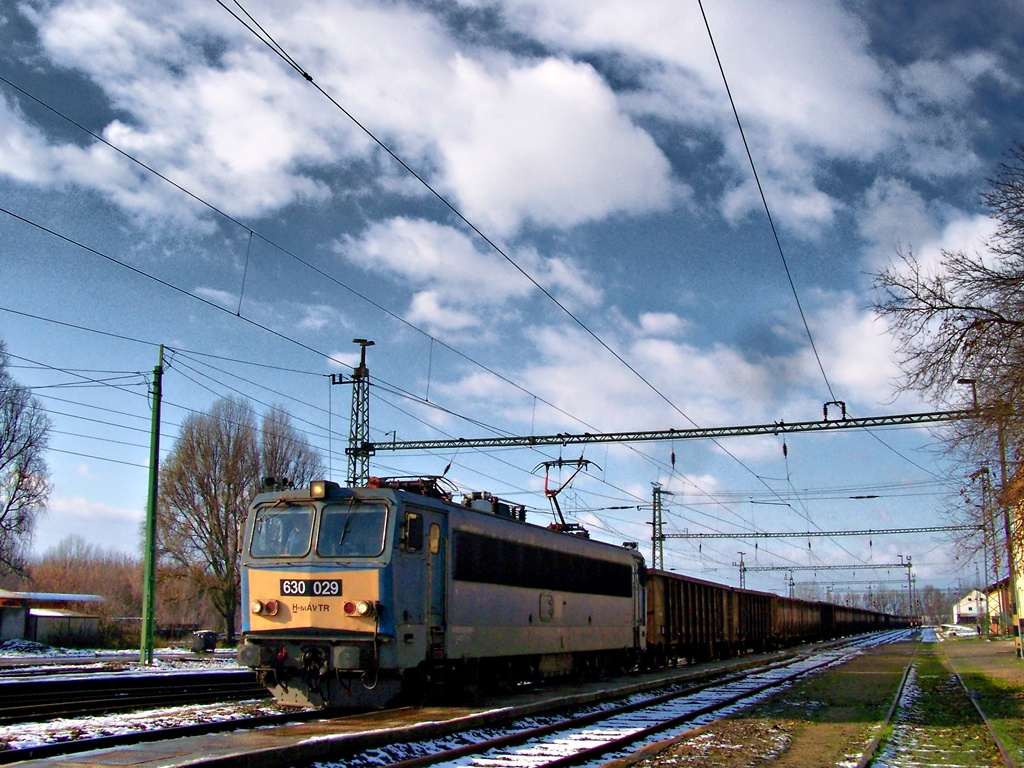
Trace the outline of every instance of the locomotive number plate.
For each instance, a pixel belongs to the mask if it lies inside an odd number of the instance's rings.
[[[285,596],[306,596],[325,597],[342,595],[342,581],[338,579],[281,579],[280,584],[280,595]]]

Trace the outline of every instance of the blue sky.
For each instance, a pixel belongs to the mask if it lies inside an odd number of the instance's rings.
[[[1021,48],[1024,12],[1016,3],[804,2],[705,2],[708,21],[782,247],[776,246],[698,3],[527,0],[408,3],[251,2],[244,8],[313,80],[316,88],[214,1],[36,0],[6,4],[0,14],[0,330],[20,381],[32,387],[53,417],[51,509],[36,529],[37,552],[74,533],[100,545],[136,552],[146,495],[148,424],[146,388],[161,343],[167,346],[163,447],[168,450],[184,415],[230,393],[285,407],[344,480],[350,389],[328,383],[358,360],[354,337],[373,339],[371,421],[375,440],[639,430],[816,420],[825,401],[842,400],[853,417],[932,410],[936,405],[895,393],[896,366],[885,324],[870,314],[870,276],[903,247],[930,261],[944,248],[975,250],[993,227],[977,197],[1008,144],[1024,136]],[[603,539],[637,541],[649,553],[651,482],[670,490],[666,532],[835,530],[943,525],[958,499],[934,433],[918,429],[589,447],[583,455],[597,464],[560,497],[563,509]],[[668,567],[735,584],[740,551],[748,564],[783,567],[888,562],[912,555],[919,584],[974,583],[978,564],[959,560],[941,536],[665,542]],[[538,463],[580,451],[546,449],[377,454],[374,474],[447,474],[462,490],[487,490],[530,507],[535,522],[551,520]],[[749,573],[748,586],[781,592],[784,572]],[[378,139],[431,186],[419,182],[367,134]]]

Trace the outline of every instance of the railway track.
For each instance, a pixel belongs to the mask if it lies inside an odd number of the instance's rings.
[[[106,736],[87,738],[79,736],[66,740],[19,749],[0,749],[0,765],[35,760],[50,760],[56,757],[67,756],[82,752],[98,750],[109,750],[121,747],[134,747],[148,743],[202,736],[240,729],[266,728],[325,718],[322,712],[310,710],[278,714],[250,716],[211,722],[177,726]]]
[[[943,652],[933,645],[934,650],[918,652],[909,663],[885,725],[888,736],[874,741],[858,763],[856,768],[917,768],[923,765],[1015,768],[1013,760],[988,720],[978,701]]]
[[[0,726],[43,721],[61,717],[77,717],[130,711],[137,709],[268,698],[267,690],[256,683],[255,677],[248,669],[168,672],[157,674],[100,674],[0,680]]]
[[[550,768],[601,762],[627,755],[644,744],[694,728],[742,708],[785,687],[800,677],[842,663],[870,643],[881,642],[878,637],[854,641],[793,659],[696,685],[677,687],[657,695],[642,694],[577,713],[560,713],[541,722],[535,718],[492,732],[475,731],[471,734],[456,734],[443,742],[408,742],[360,752],[331,764],[348,768],[419,768],[427,766]]]
[[[608,759],[626,754],[653,740],[669,738],[732,712],[786,687],[792,679],[841,663],[867,645],[884,641],[881,636],[868,636],[844,644],[762,664],[746,671],[696,668],[671,673],[677,682],[650,678],[641,682],[622,679],[565,690],[530,693],[475,708],[414,708],[324,719],[325,712],[295,713],[266,721],[236,720],[218,727],[229,732],[186,739],[176,738],[214,730],[162,731],[60,747],[50,745],[13,754],[0,753],[0,762],[26,761],[26,765],[43,765],[57,755],[79,750],[109,748],[105,753],[93,752],[90,763],[116,765],[129,758],[136,763],[152,760],[163,766],[198,766],[204,760],[257,760],[263,765],[333,764],[353,768],[400,766],[404,768],[439,763],[488,766],[512,764],[529,768]],[[278,728],[254,728],[304,717],[318,721]],[[611,700],[607,688],[617,688],[619,698]]]

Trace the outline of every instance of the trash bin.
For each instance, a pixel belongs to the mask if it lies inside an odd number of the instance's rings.
[[[207,652],[212,651],[216,648],[217,638],[217,632],[210,630],[193,631],[192,646],[192,652]]]

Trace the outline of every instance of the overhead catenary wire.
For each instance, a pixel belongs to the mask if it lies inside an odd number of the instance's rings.
[[[53,366],[46,366],[45,364],[34,361],[29,361],[40,367],[44,367],[53,369],[58,370],[63,370],[61,369],[57,369]],[[785,560],[791,560],[780,554],[776,553],[775,556]],[[209,366],[215,370],[222,371],[223,373],[223,369],[216,366]],[[147,431],[137,427],[137,431],[141,433]],[[403,397],[409,397],[409,395],[402,393],[397,393]],[[176,360],[172,354],[169,360],[171,361]],[[185,410],[195,413],[196,412],[191,409],[186,408]],[[259,386],[262,388],[267,388],[262,385],[256,384],[254,383],[255,386]],[[231,373],[226,371],[227,375],[235,376],[236,375]],[[217,382],[218,386],[224,386],[222,382]],[[622,492],[627,492],[622,489],[616,489]],[[210,390],[216,394],[220,394],[214,390]],[[486,476],[485,473],[479,473],[483,476]],[[610,487],[615,487],[615,486],[609,483]],[[145,417],[138,416],[140,419]],[[242,362],[250,362],[248,361],[239,361]],[[169,364],[174,365],[174,363],[172,362]],[[413,395],[413,399],[419,399],[414,397]],[[215,378],[212,380],[216,382]],[[307,405],[313,405],[308,403],[307,403]],[[18,359],[24,359],[23,357]],[[99,458],[104,458],[102,457],[96,457]],[[83,330],[88,330],[87,328]],[[274,391],[273,389],[269,391]],[[240,377],[243,378],[245,377]],[[138,394],[140,393],[135,393]],[[173,353],[173,349],[172,352]]]
[[[97,140],[100,141],[134,162],[138,163],[142,167],[148,171],[156,175],[181,191],[220,214],[237,225],[243,228],[249,233],[250,239],[254,235],[260,237],[270,244],[282,251],[306,266],[314,270],[318,273],[326,277],[342,287],[358,296],[364,300],[369,301],[371,304],[385,312],[390,316],[399,319],[400,321],[422,333],[431,339],[431,343],[436,340],[436,341],[452,351],[477,365],[479,365],[490,373],[497,376],[502,380],[516,387],[516,388],[529,394],[524,388],[508,379],[500,374],[472,359],[446,344],[437,340],[432,336],[414,326],[412,326],[406,321],[380,305],[355,291],[350,288],[326,273],[293,254],[287,250],[269,240],[254,232],[254,230],[239,222],[222,211],[221,211],[204,200],[183,187],[172,181],[149,166],[124,152],[101,137],[90,131],[51,107],[42,102],[38,99],[17,86],[14,85],[4,78],[0,78],[0,80],[6,83],[20,92],[24,94],[29,98],[32,99],[54,113],[57,114],[91,135]],[[749,472],[754,473],[741,461],[727,450],[723,448],[724,452],[736,461]],[[550,406],[581,423],[585,423],[568,413],[546,401],[542,400],[545,404]],[[670,404],[678,412],[691,423],[694,423],[690,419],[671,403],[661,392],[657,393]],[[242,317],[240,311],[241,305],[239,302],[239,311],[233,314],[248,322],[253,322],[248,318]],[[211,302],[205,302],[212,306],[221,309],[225,309]],[[589,333],[594,334],[591,330],[581,323],[581,326]],[[639,451],[634,451],[650,460],[652,459]],[[186,293],[194,298],[201,298],[187,292]],[[508,256],[498,249],[506,259]],[[263,327],[267,330],[265,326],[255,323],[258,326]],[[693,483],[695,487],[700,487],[695,483]],[[395,158],[401,162],[401,160],[397,157]],[[545,290],[545,294],[550,296]],[[614,354],[614,350],[609,350]],[[537,399],[536,395],[532,396]],[[543,291],[542,287],[538,285],[541,289]],[[626,363],[627,367],[631,367]],[[654,391],[658,391],[655,387]],[[444,202],[448,205],[447,201]],[[645,383],[650,383],[645,381]]]
[[[697,1],[726,93],[763,207],[778,252],[796,305],[815,359],[832,401],[837,400],[819,354],[790,269],[756,166],[725,71],[702,0]]]
[[[0,81],[90,136],[94,139],[160,179],[228,221],[283,253],[298,263],[362,300],[401,324],[420,334],[430,341],[431,345],[436,344],[540,402],[555,411],[562,414],[587,427],[596,427],[574,416],[557,405],[531,392],[499,372],[464,353],[362,293],[271,239],[265,236],[134,156],[4,77],[0,74]],[[27,316],[31,315],[13,310],[6,310]],[[109,335],[119,338],[132,339],[116,334]],[[62,323],[71,327],[76,327],[69,323]]]
[[[522,275],[579,327],[626,368],[658,397],[690,424],[699,425],[685,413],[663,392],[623,357],[607,342],[562,303],[506,252],[472,222],[452,203],[355,116],[314,80],[313,76],[294,59],[254,18],[238,0],[232,0],[244,16],[252,21],[252,26],[225,4],[223,0],[215,1],[237,20],[260,41],[308,82],[373,142],[406,171],[459,220]],[[737,456],[723,446],[717,445],[721,450],[746,471],[756,477],[756,473]]]
[[[432,407],[437,408],[442,411],[447,413],[451,413],[451,411],[447,409],[428,402],[416,396],[401,392],[394,392],[399,396],[408,399],[413,400],[419,403]],[[500,433],[504,431],[496,427],[485,425],[481,423],[477,422],[479,425],[484,426],[488,429],[497,433]],[[420,421],[426,425],[426,423],[419,419],[409,412],[399,408],[406,416]],[[490,476],[477,470],[472,470],[483,477],[494,480],[498,479]],[[515,465],[510,462],[502,461],[502,463],[511,468],[516,469],[522,469]],[[215,369],[221,371],[227,375],[237,376],[214,366],[210,366]],[[615,488],[619,491],[625,493],[629,493],[623,489],[615,487],[614,485],[610,485]],[[378,399],[382,399],[379,390],[377,394]],[[521,489],[525,492],[535,493],[535,491],[526,491],[525,489]],[[460,465],[465,468],[465,465]],[[239,392],[239,394],[245,394],[240,392]],[[457,416],[459,414],[452,414]],[[240,378],[245,379],[241,377],[237,377]],[[378,391],[380,388],[378,386]],[[386,399],[383,401],[386,402]]]
[[[109,334],[109,333],[77,324],[65,323],[40,316],[8,309],[0,306],[0,310],[7,311],[41,321],[48,322],[52,322],[65,327],[71,327],[77,330],[111,336],[121,339],[152,346],[156,346],[155,343],[142,340],[131,337],[127,337],[121,334]],[[187,350],[186,353],[190,355],[212,357],[211,358],[267,368],[271,368],[275,370],[287,371],[291,373],[305,373],[305,372],[259,362],[243,360],[236,358],[229,358],[225,356],[199,352],[192,350]],[[419,399],[399,390],[394,390],[395,394],[402,397],[418,400]],[[34,363],[40,368],[52,370],[61,370],[54,366],[50,366],[42,363]],[[198,413],[197,411],[181,406],[177,406],[172,402],[167,402],[169,406],[182,408],[187,411],[193,413]],[[118,413],[123,412],[97,406],[88,406],[109,412]],[[58,414],[74,418],[81,418],[86,419],[89,417],[80,417],[75,414],[60,413]],[[431,426],[416,417],[407,411],[403,411],[407,416],[417,419],[427,426]],[[169,348],[169,353],[173,356],[174,353],[179,353],[182,351],[175,348]],[[214,366],[209,366],[217,370],[232,376],[237,376]],[[147,429],[131,427],[135,430],[141,433],[148,433]],[[70,401],[60,398],[51,398],[70,403],[76,403],[76,401]],[[135,415],[136,418],[143,419],[149,418],[141,415]],[[255,386],[270,389],[251,381]],[[446,412],[459,416],[447,409],[441,409]],[[434,408],[441,408],[436,404],[428,404]],[[108,422],[97,420],[93,420],[99,423],[109,424]],[[169,424],[165,422],[165,426],[178,426],[180,425]],[[514,467],[517,466],[507,462],[502,462]],[[311,374],[308,375],[319,376],[323,374]],[[305,404],[315,408],[312,404],[306,403]],[[238,377],[245,381],[249,381],[242,377]],[[174,358],[169,356],[169,361]],[[284,395],[284,393],[276,392],[279,394]],[[498,431],[496,427],[492,429]],[[523,492],[529,492],[524,489]]]
[[[383,312],[394,319],[427,337],[430,341],[432,350],[434,342],[533,398],[535,404],[539,402],[589,428],[596,429],[593,425],[569,413],[553,403],[530,392],[517,383],[430,334],[378,303],[271,240],[265,237],[220,209],[140,160],[10,81],[0,75],[0,80],[44,108],[75,126],[99,142],[128,159],[229,221],[248,232],[250,246],[252,236],[258,237],[303,265]],[[644,458],[657,464],[656,460],[631,445],[631,451]],[[241,319],[241,295],[236,314]],[[294,63],[285,53],[285,57],[294,67]]]
[[[130,429],[138,432],[143,435],[149,431],[141,427],[124,427],[121,425],[111,425],[109,420],[91,419],[79,415],[60,412],[56,412],[55,413],[72,418],[84,419],[108,426],[115,426]],[[169,352],[167,364],[170,367],[176,368],[180,374],[181,361],[175,356],[176,349],[169,348]],[[62,369],[55,366],[51,366],[37,361],[29,360],[26,358],[17,358],[26,360],[39,368],[50,370],[65,371],[65,369]],[[183,406],[177,405],[172,402],[168,402],[167,405],[181,408],[187,412],[192,413],[200,413],[197,411]],[[222,394],[218,391],[200,384],[190,377],[186,377],[213,394]],[[88,406],[91,407],[95,407],[108,412],[123,413],[123,412],[112,409],[104,408],[100,406]],[[106,461],[108,457],[96,456],[88,453],[89,458]],[[76,330],[89,331],[94,330],[80,325],[75,325]],[[411,396],[407,394],[398,390],[395,390],[395,394],[407,398]],[[491,479],[495,479],[478,470],[474,470],[475,473]],[[629,493],[623,489],[618,488],[611,484],[608,485],[623,493]],[[508,462],[502,462],[511,467],[516,468],[516,466]],[[227,387],[229,390],[233,390],[239,394],[244,394],[233,388]],[[67,452],[77,455],[86,455],[79,452]],[[37,316],[33,316],[34,319],[46,320],[46,318],[42,318]],[[223,371],[223,369],[218,368],[215,366],[209,366],[216,370]],[[145,419],[146,417],[139,415],[134,415],[140,419]],[[147,343],[137,339],[132,339],[130,340],[143,343]],[[220,386],[224,386],[223,382],[215,382]],[[259,386],[262,388],[266,388],[266,387],[254,383],[254,385]],[[224,372],[228,375],[236,375],[229,372]],[[531,492],[524,489],[519,489],[523,492]],[[64,400],[67,402],[78,404],[73,401]],[[143,465],[137,465],[128,463],[133,466],[145,466]],[[436,408],[439,407],[435,404],[431,404]],[[134,393],[141,396],[141,393]],[[166,449],[162,452],[167,453]],[[178,425],[169,425],[173,427]],[[248,361],[239,361],[242,362],[250,362]],[[287,371],[291,369],[283,369]],[[216,381],[214,378],[210,380]],[[501,431],[495,428],[496,431]],[[416,399],[413,395],[413,399]]]
[[[240,298],[240,310],[241,308],[241,296]],[[430,337],[431,339],[434,337]]]
[[[75,330],[123,340],[134,343],[157,347],[158,343],[124,335],[103,331],[78,324],[63,322],[51,317],[47,317],[6,307],[0,306],[0,310],[21,316],[28,317],[37,321],[51,324],[66,328],[71,328]],[[235,362],[238,364],[276,371],[281,371],[293,374],[304,374],[309,376],[322,377],[323,375],[270,364],[266,362],[245,359],[191,349],[181,349],[176,347],[169,350],[179,354],[193,355],[200,357],[207,357],[224,361]],[[425,400],[421,400],[414,395],[410,395],[399,390],[394,390],[396,395],[422,402],[431,408],[451,414],[459,418],[468,418],[441,407],[436,403]],[[433,429],[437,429],[437,427],[428,423],[412,414],[408,411],[391,406],[408,417],[420,422],[424,425]],[[230,376],[235,376],[245,381],[250,381],[242,377],[211,366],[215,370],[217,370]],[[496,427],[486,427],[497,433],[501,431]],[[296,398],[274,390],[268,390],[287,396],[291,399]],[[40,364],[41,367],[49,369],[53,367]],[[506,462],[505,463],[512,467],[517,468],[516,465]],[[493,455],[498,452],[478,452],[481,453],[489,453]],[[149,430],[143,429],[137,429],[141,432],[146,432]],[[479,422],[472,421],[481,426],[486,426]],[[168,402],[169,406],[174,406],[174,402]],[[139,419],[146,419],[148,417],[138,416]],[[524,493],[535,493],[524,490]],[[312,403],[304,403],[311,407]],[[100,409],[107,411],[113,411],[109,409]],[[250,382],[257,386],[264,386]],[[73,415],[65,414],[68,417]],[[446,435],[452,438],[453,435]],[[74,402],[69,399],[68,402]]]
[[[395,313],[345,284],[283,247],[256,232],[228,214],[105,139],[0,75],[0,80],[46,109],[72,124],[92,137],[190,197],[248,232],[250,237],[255,235],[300,263],[405,325],[422,334],[430,340],[432,347],[435,342],[462,358],[501,380],[539,401],[556,411],[588,427],[595,428],[556,405],[535,394],[503,375],[426,332]],[[633,452],[649,460],[653,459],[632,447]],[[132,339],[123,335],[100,332],[117,338]],[[74,324],[49,320],[70,327],[81,327]],[[5,310],[30,317],[34,316],[15,310]],[[242,319],[240,312],[241,302],[235,315]]]
[[[813,354],[824,382],[833,402],[838,401],[827,375],[791,272],[757,169],[740,117],[710,25],[702,0],[697,0],[715,58],[738,130],[778,253],[807,337]],[[870,430],[866,430],[872,437],[903,460],[928,474],[934,474],[891,446]]]

